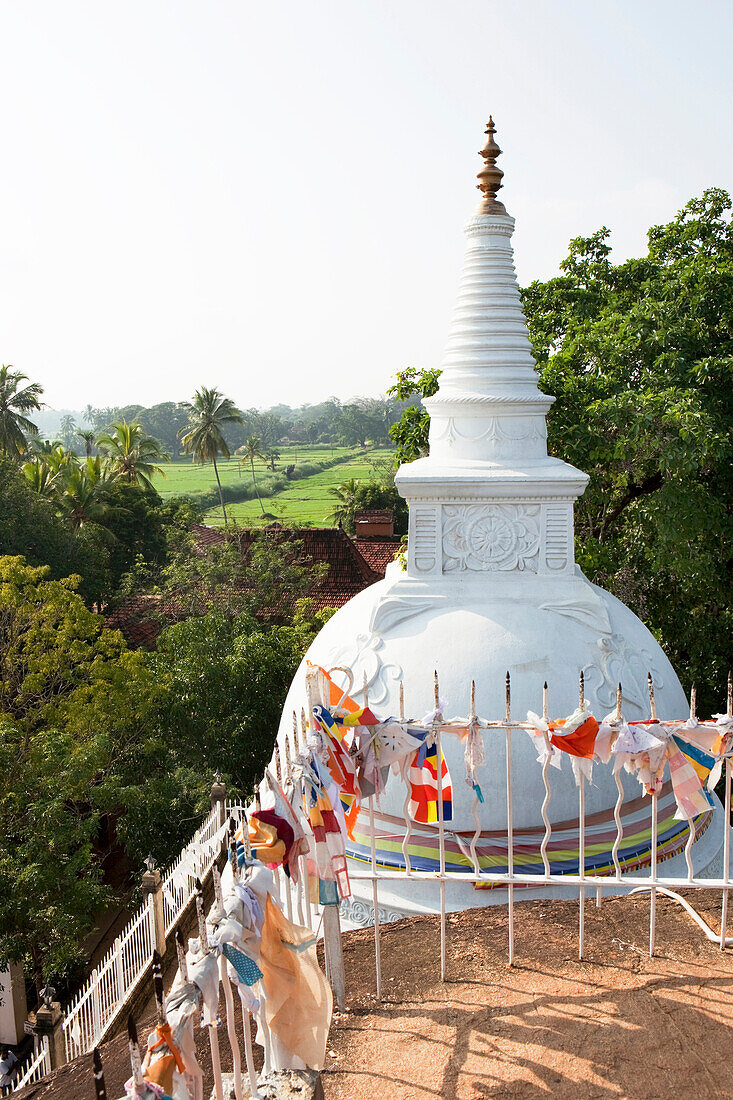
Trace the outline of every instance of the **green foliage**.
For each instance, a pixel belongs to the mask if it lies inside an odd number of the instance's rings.
[[[390,427],[389,433],[397,448],[394,459],[395,468],[403,463],[412,461],[428,453],[428,435],[430,418],[428,412],[419,404],[409,404],[405,407],[399,420]],[[433,396],[438,390],[440,371],[436,369],[417,370],[413,366],[398,373],[396,383],[386,392],[402,401],[408,401],[416,398],[420,399]]]
[[[179,850],[208,806],[208,795],[214,770],[220,770],[232,794],[249,794],[268,762],[286,693],[305,649],[328,616],[323,612],[313,616],[306,603],[299,606],[291,625],[264,627],[246,614],[234,615],[215,610],[169,627],[161,634],[156,651],[145,658],[154,676],[165,688],[152,726],[155,733],[130,746],[117,759],[120,786],[116,794],[124,802],[125,815],[118,825],[118,835],[137,864],[150,852],[163,863]]]
[[[406,501],[401,497],[394,484],[392,477],[387,484],[373,480],[360,482],[354,495],[354,512],[373,509],[389,509],[393,513],[395,534],[400,535],[407,533],[408,517],[408,509]]]
[[[145,434],[141,425],[136,422],[128,423],[123,419],[112,425],[109,431],[98,436],[95,442],[101,454],[105,456],[109,473],[115,478],[131,484],[139,484],[152,490],[151,478],[155,474],[165,476],[162,468],[158,463],[169,461],[171,456],[163,451],[157,440]]]
[[[210,460],[213,464],[220,495],[220,500],[225,523],[227,518],[216,461],[219,456],[230,457],[230,451],[223,433],[227,425],[242,423],[242,414],[230,399],[221,394],[218,390],[203,387],[196,392],[192,403],[185,403],[182,407],[188,412],[188,425],[179,432],[184,452],[193,456],[194,460],[202,463]]]
[[[31,487],[13,461],[0,454],[0,555],[24,555],[31,566],[48,565],[50,578],[58,579],[72,573],[83,575],[79,590],[88,602],[95,600],[109,585],[109,553],[95,528],[85,528],[75,531],[57,514],[54,505]]]
[[[24,387],[20,384],[29,380],[27,376],[8,365],[1,365],[0,370],[0,452],[13,458],[19,458],[28,448],[26,435],[36,435],[38,430],[35,424],[26,417],[25,413],[40,409],[41,405],[40,398],[44,390],[37,382]]]
[[[648,255],[615,266],[609,260],[608,230],[572,241],[560,277],[528,287],[523,296],[543,389],[558,398],[548,421],[548,449],[591,474],[590,484],[576,507],[577,558],[585,572],[624,600],[651,626],[687,685],[697,680],[701,709],[717,709],[733,644],[733,465],[733,235],[728,194],[712,188],[689,202],[671,223],[650,229]]]
[[[116,741],[139,736],[141,719],[156,687],[140,656],[128,652],[119,633],[104,629],[102,619],[88,610],[76,592],[76,578],[51,580],[48,568],[31,568],[22,557],[1,557],[0,562],[0,862],[0,938],[4,956],[25,962],[39,987],[44,978],[65,977],[78,959],[80,939],[91,926],[93,914],[105,897],[93,848],[99,818],[93,804],[95,787],[110,766]]]
[[[259,491],[257,487],[257,483],[255,469],[255,459],[265,461],[261,440],[258,437],[250,436],[242,447],[238,448],[237,452],[241,457],[240,466],[249,463],[251,470],[253,486],[263,515],[264,515],[264,509]]]
[[[354,518],[356,495],[361,481],[355,478],[349,478],[338,485],[329,488],[328,492],[334,499],[332,511],[325,518],[326,522],[331,522],[339,525],[349,534],[354,534]]]

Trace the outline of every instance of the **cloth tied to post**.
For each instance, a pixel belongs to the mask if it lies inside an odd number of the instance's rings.
[[[188,1091],[185,1082],[185,1062],[177,1045],[174,1040],[170,1023],[158,1024],[148,1040],[147,1051],[142,1064],[143,1079],[149,1084],[157,1085],[163,1090],[163,1094],[171,1097],[171,1100],[185,1100]]]
[[[165,1002],[166,1014],[173,1033],[173,1040],[181,1055],[185,1068],[185,1074],[194,1079],[202,1079],[202,1073],[197,1060],[194,1032],[194,1022],[199,1014],[200,991],[192,982],[184,982],[179,970]],[[174,1078],[173,1100],[188,1100],[189,1090],[183,1091],[178,1080]]]
[[[293,830],[288,822],[272,810],[262,809],[250,812],[248,816],[248,836],[253,855],[267,866],[273,868],[285,863],[294,840]]]
[[[534,727],[535,733],[529,732],[533,737],[542,736],[543,745],[538,758],[542,764],[548,759],[553,766],[561,768],[561,758],[556,758],[553,749],[557,749],[569,756],[577,785],[584,779],[592,780],[592,767],[595,754],[595,744],[599,729],[598,723],[585,703],[566,718],[548,722],[533,712],[528,712],[527,719]]]
[[[200,939],[192,937],[189,941],[189,950],[187,956],[187,965],[189,978],[198,988],[201,994],[202,1001],[201,1026],[218,1027],[222,1024],[218,1014],[219,992],[219,971],[217,958],[214,952],[201,953]]]
[[[314,757],[309,764],[304,764],[302,773],[304,810],[311,828],[310,846],[308,856],[309,882],[311,901],[315,904],[327,904],[350,896],[351,892],[345,858],[345,840],[346,826],[341,824],[335,803],[338,803],[338,792],[331,780],[331,792],[328,787],[330,777]],[[331,891],[327,891],[327,898],[320,886],[321,883],[334,883],[339,891],[334,899]]]
[[[691,742],[679,735],[682,731],[689,732],[683,723],[664,723],[651,719],[628,723],[620,719],[614,727],[616,734],[615,740],[608,739],[608,758],[614,756],[614,774],[622,767],[639,780],[647,794],[658,794],[663,787],[665,767],[669,764],[670,777],[677,807],[675,816],[679,820],[690,820],[709,809],[713,802],[704,788],[715,762],[715,758]],[[607,727],[611,725],[611,715],[603,722],[605,744]]]
[[[331,989],[318,963],[316,952],[316,938],[310,930],[291,923],[268,897],[260,946],[260,965],[265,993],[265,1015],[282,1068],[301,1068],[322,1069],[325,1063],[326,1047],[333,1006]]]
[[[465,726],[452,727],[464,743],[465,781],[473,790],[479,802],[483,804],[484,798],[478,779],[478,769],[485,764],[485,749],[483,737],[478,719],[473,715],[467,722]]]
[[[127,1098],[134,1098],[134,1100],[175,1100],[161,1087],[153,1082],[143,1081],[142,1085],[135,1086],[132,1076],[126,1081],[124,1086],[126,1097],[122,1100],[127,1100]]]

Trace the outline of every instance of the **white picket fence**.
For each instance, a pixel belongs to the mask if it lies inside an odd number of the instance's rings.
[[[48,1037],[44,1036],[39,1045],[39,1049],[31,1054],[25,1063],[21,1065],[11,1088],[15,1091],[42,1079],[50,1072],[51,1067]]]
[[[89,1052],[102,1041],[136,988],[148,972],[156,942],[154,904],[150,895],[116,939],[101,962],[88,977],[83,986],[65,1009],[63,1026],[67,1060]],[[162,878],[166,936],[171,932],[194,894],[195,877],[204,879],[221,849],[226,826],[221,824],[221,809],[215,807]],[[233,809],[225,806],[227,814]]]

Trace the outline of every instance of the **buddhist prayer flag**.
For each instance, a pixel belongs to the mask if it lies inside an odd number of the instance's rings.
[[[408,771],[408,780],[410,788],[409,814],[415,821],[426,824],[439,822],[438,803],[438,763],[437,744],[427,746],[427,733],[425,741],[415,752],[411,759]],[[443,816],[444,821],[452,821],[452,784],[448,767],[441,749],[440,758]]]
[[[313,709],[314,721],[325,735],[326,761],[329,773],[339,789],[339,795],[345,818],[348,835],[352,837],[354,827],[359,807],[359,792],[357,782],[355,761],[350,751],[353,735],[353,730],[346,731],[325,707],[316,704]]]

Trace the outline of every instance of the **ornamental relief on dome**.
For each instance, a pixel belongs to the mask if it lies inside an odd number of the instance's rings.
[[[540,528],[540,505],[493,505],[447,505],[443,507],[442,534],[443,572],[464,571],[526,571],[537,572],[539,560]]]

